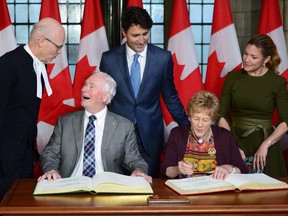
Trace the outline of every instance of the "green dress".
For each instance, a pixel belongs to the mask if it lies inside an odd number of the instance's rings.
[[[220,101],[220,115],[227,120],[230,110],[232,114],[232,120],[231,129],[239,147],[242,149],[247,157],[254,155],[263,141],[265,136],[264,129],[258,128],[249,135],[244,137],[243,135],[247,130],[239,127],[233,122],[233,118],[235,123],[237,118],[247,118],[257,120],[268,120],[268,127],[266,131],[268,136],[273,132],[273,128],[271,124],[274,108],[277,108],[279,116],[279,122],[285,122],[288,126],[288,97],[286,87],[286,79],[278,75],[271,71],[269,71],[262,76],[256,77],[248,75],[246,71],[242,69],[242,70],[230,72],[228,74],[224,84]],[[264,173],[273,177],[278,177],[287,176],[284,158],[279,143],[276,143],[270,147],[269,146]]]

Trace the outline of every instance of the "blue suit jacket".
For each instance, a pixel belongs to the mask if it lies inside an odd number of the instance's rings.
[[[161,94],[168,109],[172,116],[178,124],[188,124],[189,122],[184,110],[184,108],[175,89],[173,74],[173,60],[170,52],[155,46],[151,44],[147,44],[147,57],[146,64],[142,80],[137,98],[134,95],[130,79],[126,55],[126,43],[114,49],[103,53],[100,65],[100,70],[107,73],[113,77],[117,83],[117,92],[110,106],[110,110],[127,118],[134,122],[136,121],[139,129],[140,136],[147,154],[151,157],[159,157],[163,147],[164,139],[163,118],[160,103],[160,96]]]

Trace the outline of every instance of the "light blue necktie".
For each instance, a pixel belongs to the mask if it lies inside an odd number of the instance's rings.
[[[139,54],[135,53],[134,56],[133,62],[131,66],[131,81],[134,92],[135,97],[137,97],[138,91],[139,91],[140,83],[140,64],[138,60]]]
[[[84,149],[83,168],[83,176],[87,176],[92,178],[95,174],[96,173],[95,162],[95,127],[94,122],[96,119],[97,118],[93,115],[92,115],[90,116],[89,117],[89,121],[87,127],[85,136],[84,141]]]

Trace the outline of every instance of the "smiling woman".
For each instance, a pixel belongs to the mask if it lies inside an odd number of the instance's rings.
[[[278,141],[284,136],[288,129],[288,107],[287,90],[286,86],[287,82],[285,78],[278,75],[278,68],[280,60],[276,46],[271,38],[265,34],[259,34],[252,37],[247,44],[242,58],[243,62],[243,69],[229,73],[224,84],[220,102],[221,106],[220,111],[221,117],[219,125],[226,127],[228,124],[228,115],[232,110],[231,129],[239,147],[241,150],[243,159],[252,164],[252,168],[249,172],[263,172],[273,177],[283,177],[287,175],[282,152]],[[279,119],[275,129],[272,125],[273,112],[276,107],[278,111]]]
[[[218,115],[219,105],[219,101],[215,94],[213,94],[207,91],[200,91],[193,96],[189,102],[187,109],[187,111],[191,124],[177,127],[172,130],[168,140],[161,169],[162,174],[170,178],[179,178],[188,177],[211,174],[215,179],[225,179],[229,173],[246,173],[247,171],[244,162],[241,157],[237,145],[230,132],[213,124]]]

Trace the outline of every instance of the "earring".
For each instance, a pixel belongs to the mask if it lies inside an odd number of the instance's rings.
[[[267,66],[266,65],[266,63],[263,63],[263,67]]]

